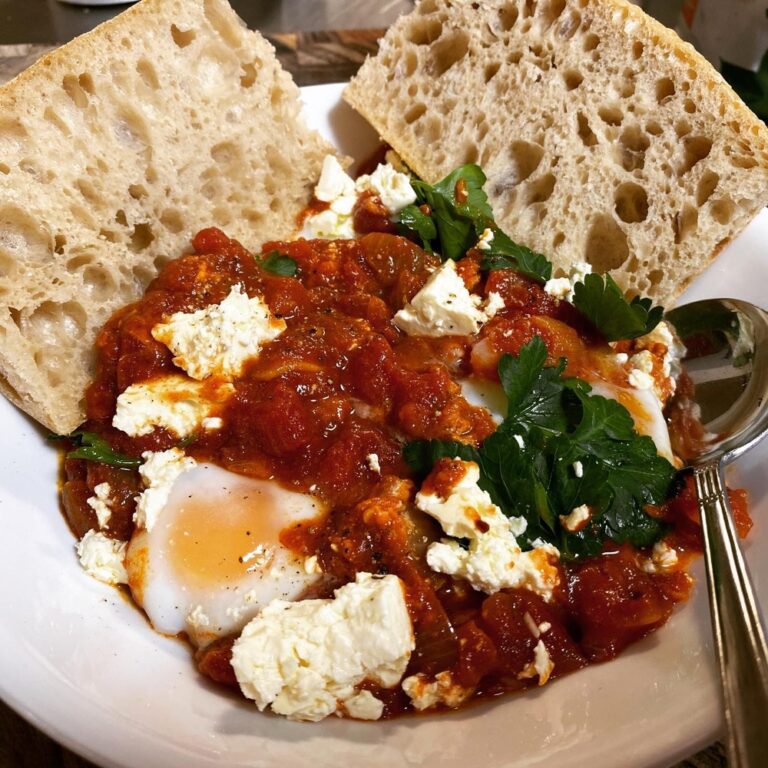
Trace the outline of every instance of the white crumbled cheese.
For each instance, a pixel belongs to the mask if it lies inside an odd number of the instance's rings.
[[[483,308],[486,318],[489,319],[493,317],[506,306],[503,298],[498,292],[491,291],[488,295],[486,302]]]
[[[133,517],[134,522],[148,531],[152,529],[170,494],[173,484],[181,474],[195,466],[197,462],[192,458],[185,455],[183,451],[177,448],[173,448],[162,452],[144,452],[142,456],[144,462],[139,470],[145,489],[136,499],[137,505]]]
[[[654,544],[650,559],[645,561],[642,565],[643,570],[648,573],[660,573],[673,568],[677,565],[679,560],[677,551],[662,540]]]
[[[538,676],[539,680],[537,685],[541,686],[547,683],[554,668],[554,664],[543,641],[539,640],[534,649],[534,658],[518,675],[518,679],[526,679]]]
[[[355,581],[335,590],[335,599],[292,602],[276,600],[267,605],[245,628],[234,644],[231,662],[243,694],[254,701],[261,711],[270,706],[274,713],[296,720],[318,721],[340,709],[345,709],[350,699],[353,710],[362,705],[370,712],[370,702],[360,702],[355,687],[366,679],[389,689],[400,682],[414,648],[414,637],[401,580],[392,574],[379,578],[367,573],[358,573]]]
[[[541,633],[539,628],[530,613],[526,611],[524,614],[523,618],[527,628],[533,637],[537,639],[539,638]]]
[[[466,579],[477,590],[491,594],[506,588],[526,588],[542,596],[545,601],[550,601],[559,582],[558,568],[552,561],[559,558],[559,551],[553,546],[544,542],[534,542],[534,549],[523,553],[515,537],[524,533],[527,524],[523,517],[509,518],[492,502],[488,493],[478,487],[479,467],[473,462],[462,462],[466,471],[445,499],[433,494],[417,493],[415,506],[439,521],[446,534],[453,537],[469,539],[468,549],[464,549],[457,541],[448,539],[431,544],[427,551],[427,563],[435,571]]]
[[[264,345],[279,336],[286,328],[285,321],[273,316],[267,304],[259,297],[249,297],[237,283],[222,302],[191,313],[176,312],[165,322],[152,327],[152,336],[170,349],[174,353],[173,363],[186,371],[192,379],[202,380],[214,375],[229,379],[238,377],[246,361],[257,356]]]
[[[360,176],[355,183],[355,188],[358,193],[368,190],[374,191],[391,214],[396,214],[407,206],[413,204],[417,198],[416,194],[411,185],[410,175],[396,171],[390,164],[379,164],[372,174]]]
[[[210,387],[200,382],[191,380],[181,375],[171,375],[141,383],[131,385],[118,396],[115,415],[111,423],[114,427],[133,437],[150,434],[155,428],[163,428],[181,438],[187,437],[203,426],[212,410],[224,402],[234,390],[231,384],[220,384],[213,393],[209,392]],[[214,399],[209,399],[208,394],[213,394]]]
[[[615,358],[616,362],[620,365],[624,365],[628,362],[629,358],[628,354],[624,353],[616,353]]]
[[[583,463],[580,461],[575,461],[572,465],[573,472],[576,478],[582,478],[584,473],[583,467]]]
[[[103,529],[107,527],[112,514],[110,503],[111,488],[108,482],[103,482],[93,487],[94,495],[87,499],[87,505],[95,512],[97,519],[99,528]]]
[[[592,273],[592,268],[590,264],[585,262],[576,262],[570,267],[568,277],[553,278],[547,281],[544,287],[545,292],[553,297],[570,302],[573,301],[575,284],[579,282],[583,282],[586,275]]]
[[[540,633],[543,634],[550,630],[552,626],[550,622],[545,621],[540,624],[539,624],[538,628]]]
[[[561,515],[560,520],[563,527],[570,532],[575,532],[581,529],[589,519],[591,514],[588,505],[583,504],[573,509],[568,515]]]
[[[655,381],[652,375],[653,369],[653,356],[649,350],[642,350],[631,357],[629,361],[631,368],[628,378],[629,384],[639,390],[654,389]]]
[[[405,678],[402,683],[402,689],[410,699],[414,708],[420,711],[434,707],[440,704],[450,708],[456,708],[472,695],[475,689],[464,687],[454,682],[452,673],[448,670],[436,674],[434,680],[430,681],[426,675],[421,673]]]
[[[223,419],[219,417],[207,417],[202,420],[201,424],[202,428],[208,431],[217,430],[222,428],[224,424]]]
[[[433,272],[423,287],[406,306],[395,314],[394,321],[397,326],[409,335],[437,337],[449,335],[469,335],[477,333],[483,323],[489,319],[489,314],[481,307],[482,299],[470,293],[456,270],[456,263],[450,258]],[[494,298],[493,303],[497,311],[497,302]]]
[[[327,155],[324,159],[320,177],[314,191],[315,196],[318,200],[338,206],[340,201],[345,201],[340,207],[339,212],[350,214],[356,198],[355,182],[344,170],[335,155]]]
[[[353,239],[355,235],[353,220],[351,213],[347,215],[340,214],[331,209],[328,209],[309,217],[305,220],[302,235],[309,238],[324,239]]]
[[[343,701],[343,709],[349,717],[362,720],[377,720],[381,718],[384,708],[384,703],[367,690],[363,690]],[[341,714],[340,710],[337,710],[337,714]]]
[[[202,605],[197,605],[187,616],[186,620],[187,626],[196,631],[205,630],[211,626],[211,621],[207,614],[204,611]]]
[[[124,559],[126,551],[126,542],[110,538],[95,530],[90,529],[77,544],[77,555],[82,566],[89,575],[98,580],[108,584],[120,584],[129,582],[124,564]]]
[[[662,376],[670,383],[669,392],[674,393],[678,379],[682,371],[682,361],[686,355],[687,350],[671,327],[666,322],[662,321],[649,333],[639,338],[634,341],[634,349],[639,352],[629,360],[635,368],[640,367],[644,371],[648,366],[647,358],[652,359],[651,350],[658,345],[662,345],[666,350],[662,359]],[[653,379],[652,386],[644,386],[648,384],[647,378],[633,371],[643,386],[632,385],[640,389],[653,389],[659,400],[662,393],[660,383]],[[640,360],[639,366],[634,362],[638,354],[648,356]]]
[[[304,567],[305,573],[310,574],[318,574],[322,573],[322,569],[319,563],[319,559],[315,554],[306,558],[304,562]]]
[[[366,455],[366,462],[370,470],[378,474],[381,474],[381,468],[379,459],[378,454],[373,453]]]
[[[514,434],[513,437],[516,442],[521,450],[523,450],[525,446],[524,440],[522,436],[518,434]]]
[[[494,238],[494,234],[492,230],[487,227],[481,234],[476,245],[477,249],[486,251],[491,249],[491,244]]]

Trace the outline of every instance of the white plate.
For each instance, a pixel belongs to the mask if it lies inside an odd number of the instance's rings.
[[[152,633],[142,615],[114,590],[86,577],[75,560],[73,539],[59,511],[56,490],[56,456],[39,428],[3,400],[0,404],[0,428],[6,437],[0,448],[0,515],[0,692],[9,704],[53,737],[99,764],[124,768],[231,766],[318,768],[346,765],[388,768],[405,765],[478,766],[556,766],[560,768],[644,768],[667,765],[715,739],[721,721],[703,584],[663,630],[633,647],[618,660],[578,672],[540,690],[473,707],[456,715],[407,718],[388,723],[367,724],[331,719],[317,725],[297,724],[258,713],[255,708],[205,681],[195,672],[188,647]],[[735,296],[762,303],[768,279],[768,215],[765,211],[684,297]],[[304,88],[308,119],[346,152],[360,157],[375,146],[376,136],[339,101],[340,85]],[[759,593],[768,602],[768,508],[768,443],[739,462],[739,478],[751,491],[755,527],[746,548]]]

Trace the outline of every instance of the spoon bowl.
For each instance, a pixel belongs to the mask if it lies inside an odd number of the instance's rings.
[[[681,363],[680,394],[673,406],[687,415],[687,428],[675,450],[693,471],[701,520],[713,631],[719,664],[727,731],[727,748],[730,768],[765,768],[768,764],[768,740],[765,729],[768,722],[768,646],[760,612],[735,529],[722,467],[756,445],[768,432],[768,313],[744,301],[722,299],[696,302],[671,311],[665,315],[687,349]]]

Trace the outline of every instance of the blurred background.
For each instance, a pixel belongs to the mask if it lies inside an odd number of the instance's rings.
[[[269,33],[386,27],[392,23],[400,13],[410,10],[413,5],[412,0],[230,0],[233,6],[250,27]],[[0,0],[0,44],[37,43],[59,43],[85,32],[124,9],[128,4],[105,4],[86,5],[63,2],[59,0]],[[682,0],[638,0],[638,4],[671,27],[676,21]],[[721,0],[723,5],[729,5],[734,0]]]

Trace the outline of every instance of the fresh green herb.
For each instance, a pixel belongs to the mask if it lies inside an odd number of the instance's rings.
[[[48,439],[55,440],[70,440],[76,447],[67,453],[67,458],[88,460],[126,469],[138,468],[142,463],[141,459],[130,457],[115,451],[107,441],[95,433],[79,430],[67,435],[50,434]]]
[[[651,299],[636,297],[629,303],[621,290],[609,274],[601,275],[595,273],[586,275],[584,281],[575,283],[573,303],[579,311],[589,319],[608,341],[635,338],[649,333],[661,321],[664,311],[660,306],[652,307]]]
[[[540,283],[544,283],[552,277],[552,265],[546,257],[516,243],[497,227],[492,226],[493,237],[490,243],[490,249],[486,251],[481,263],[481,268],[485,270],[506,269],[513,269]]]
[[[528,524],[520,543],[528,547],[539,537],[557,545],[566,558],[598,553],[606,539],[647,547],[665,531],[663,525],[645,512],[646,505],[661,504],[667,496],[676,471],[669,462],[658,455],[653,439],[636,433],[631,415],[620,403],[592,394],[590,385],[583,380],[564,378],[565,359],[554,366],[546,366],[546,346],[538,336],[522,348],[518,357],[503,356],[499,364],[500,379],[508,401],[508,414],[497,430],[477,449],[462,444],[433,440],[407,444],[403,456],[419,477],[426,475],[438,458],[446,457],[477,461],[480,468],[480,485],[508,516],[524,516]],[[558,519],[584,503],[593,511],[588,524],[577,533],[565,530]],[[573,469],[576,461],[581,463],[580,477]]]
[[[430,216],[423,212],[419,206],[412,204],[402,209],[399,213],[397,218],[397,222],[401,230],[405,234],[411,232],[416,234],[421,239],[423,248],[428,252],[433,252],[432,243],[437,237],[437,231],[434,220]]]
[[[721,74],[752,111],[763,120],[768,122],[768,51],[766,51],[756,72],[721,60]]]
[[[267,253],[262,260],[258,262],[260,267],[276,275],[284,277],[294,277],[298,269],[296,261],[289,256],[279,253],[276,249]]]

